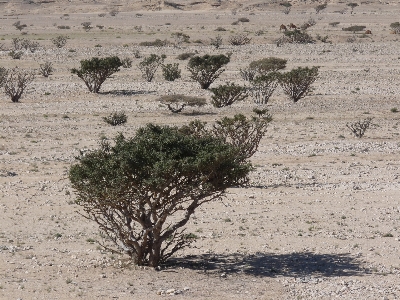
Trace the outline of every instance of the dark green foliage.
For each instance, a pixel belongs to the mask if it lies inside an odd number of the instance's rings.
[[[127,122],[127,115],[124,113],[126,112],[115,112],[106,117],[103,117],[103,120],[107,123],[113,126],[121,125]]]
[[[390,24],[390,28],[394,29],[399,28],[400,28],[400,22],[395,22]]]
[[[177,63],[173,63],[175,64],[170,64],[162,65],[162,71],[164,79],[168,81],[173,81],[177,79],[181,78],[181,71],[179,68],[179,64]]]
[[[247,96],[247,90],[245,87],[228,82],[227,84],[218,86],[218,87],[209,89],[213,92],[212,101],[211,101],[214,107],[220,108],[222,107],[231,105],[236,102],[244,100]]]
[[[330,26],[335,27],[341,23],[339,22],[333,22],[329,23]]]
[[[264,75],[269,73],[283,69],[286,67],[287,60],[285,59],[278,58],[274,57],[267,57],[269,58],[265,58],[255,61],[251,62],[249,66],[251,69],[255,69],[260,75]]]
[[[162,47],[166,46],[170,43],[166,40],[155,39],[157,40],[153,41],[149,41],[141,42],[138,44],[141,46],[145,46]]]
[[[180,60],[186,60],[194,56],[197,53],[193,53],[189,52],[191,53],[182,53],[177,56],[177,59]]]
[[[166,95],[162,96],[157,99],[159,101],[168,107],[169,110],[174,113],[178,113],[182,111],[186,106],[203,106],[207,103],[205,98],[191,96],[187,96],[180,94],[176,94],[174,95]]]
[[[82,60],[80,62],[81,66],[79,70],[75,68],[71,69],[71,73],[75,74],[84,81],[90,92],[98,93],[102,85],[107,78],[111,77],[111,75],[119,71],[122,64],[121,60],[115,56],[102,58],[94,57],[90,59]]]
[[[287,38],[286,42],[289,43],[306,44],[315,42],[313,38],[306,32],[295,29],[296,30],[290,31],[288,31],[284,32],[284,36]]]
[[[238,19],[238,21],[243,23],[247,22],[251,22],[250,21],[248,18],[242,17]]]
[[[276,88],[278,84],[278,76],[280,75],[274,72],[270,72],[272,73],[265,74],[255,77],[253,81],[251,81],[251,85],[250,92],[253,98],[254,98],[254,102],[258,104],[267,104],[269,99],[272,95]]]
[[[161,56],[154,54],[149,55],[151,56],[146,57],[140,62],[138,67],[142,73],[142,76],[146,81],[151,82],[154,77],[155,73],[160,65],[163,63],[166,57],[165,55],[161,55]]]
[[[351,7],[353,13],[353,9],[359,5],[356,3],[348,3],[347,6]]]
[[[196,81],[199,82],[202,89],[207,89],[220,75],[225,69],[221,69],[224,65],[228,64],[230,60],[230,55],[227,56],[222,54],[220,55],[210,55],[198,56],[192,57],[189,61],[188,65],[188,69],[191,74],[191,78]]]
[[[351,26],[346,28],[342,28],[343,31],[349,31],[353,32],[360,31],[364,31],[366,27],[367,26],[359,25],[353,25],[355,26]]]
[[[281,2],[279,5],[283,6],[287,8],[291,7],[293,5],[291,3],[284,1],[286,2]]]
[[[102,140],[100,149],[78,156],[78,162],[69,169],[69,178],[77,196],[76,203],[83,208],[83,216],[97,223],[102,233],[113,246],[103,245],[108,249],[126,253],[130,256],[134,264],[156,267],[176,252],[191,243],[195,237],[187,234],[183,228],[200,205],[221,198],[227,188],[240,185],[246,182],[251,165],[247,160],[238,159],[238,149],[218,138],[208,135],[196,136],[173,127],[154,125],[150,124],[139,129],[134,137],[126,139],[123,135],[116,136],[114,146]]]
[[[371,117],[352,123],[348,123],[347,122],[346,127],[350,129],[353,134],[358,138],[362,138],[364,135],[367,129],[374,125],[373,123],[372,125],[372,118]]]
[[[311,85],[315,82],[318,77],[318,67],[314,67],[310,68],[306,67],[299,67],[288,72],[280,74],[278,77],[278,81],[285,93],[287,95],[295,102],[306,96],[311,90]]]

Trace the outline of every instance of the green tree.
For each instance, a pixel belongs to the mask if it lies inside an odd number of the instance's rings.
[[[221,85],[215,88],[213,88],[209,89],[213,92],[212,101],[211,101],[214,107],[220,108],[222,107],[231,105],[236,102],[244,100],[248,95],[247,96],[247,91],[246,87],[245,87],[228,82],[224,85]]]
[[[299,67],[288,72],[280,74],[278,78],[278,81],[284,92],[287,95],[295,102],[306,96],[311,90],[311,85],[315,82],[318,77],[318,71],[319,67],[315,67],[310,68],[306,67]]]
[[[256,70],[260,75],[265,75],[271,72],[277,71],[285,68],[286,66],[287,61],[288,60],[275,57],[267,57],[269,58],[264,58],[259,60],[253,61],[249,64],[249,68],[252,69]]]
[[[29,84],[34,80],[35,76],[35,72],[33,71],[26,70],[16,67],[9,70],[3,75],[5,76],[3,80],[4,90],[5,94],[10,97],[12,102],[19,102],[19,100]],[[1,82],[1,77],[0,80]]]
[[[191,74],[191,78],[196,81],[199,82],[202,89],[208,89],[211,84],[217,79],[224,70],[222,67],[230,62],[230,55],[222,55],[210,55],[198,56],[192,57],[189,61],[188,65],[188,69]]]
[[[119,71],[122,64],[121,60],[118,57],[115,56],[111,57],[100,58],[94,57],[90,59],[80,61],[81,66],[79,70],[75,68],[71,69],[71,73],[75,74],[84,81],[90,92],[98,93],[101,87],[105,80],[115,73]]]
[[[252,168],[250,163],[244,159],[238,159],[238,148],[210,134],[195,135],[175,127],[161,126],[151,124],[139,129],[133,138],[125,138],[122,134],[116,137],[114,146],[103,140],[100,149],[78,156],[78,162],[70,168],[69,178],[77,196],[76,203],[82,207],[84,212],[82,215],[98,224],[102,233],[113,246],[103,245],[107,248],[127,253],[136,265],[147,265],[155,267],[179,250],[191,243],[196,237],[192,234],[186,234],[184,227],[198,207],[204,204],[221,198],[227,188],[241,185],[247,180],[247,176]]]
[[[150,82],[153,80],[155,73],[159,67],[164,61],[166,57],[165,55],[161,55],[161,56],[154,54],[149,55],[151,56],[146,57],[140,62],[138,67],[142,73],[142,77],[148,82]]]

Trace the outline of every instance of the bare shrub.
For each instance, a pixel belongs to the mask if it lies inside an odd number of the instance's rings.
[[[7,72],[7,76],[4,80],[4,90],[5,94],[11,98],[12,102],[19,102],[19,100],[29,84],[34,80],[35,76],[34,72],[32,71],[20,69],[17,67],[11,69]]]
[[[238,35],[233,35],[228,38],[228,42],[232,45],[234,46],[238,46],[242,45],[249,44],[251,40],[251,38],[249,38],[247,34],[236,34]]]
[[[122,67],[125,68],[131,68],[132,66],[132,59],[128,58],[123,58],[122,60],[121,58]]]
[[[190,52],[184,52],[186,53],[182,53],[177,56],[177,59],[180,60],[186,60],[194,56],[195,56],[196,53]]]
[[[51,39],[52,43],[58,48],[61,48],[65,46],[69,37],[64,35],[60,35],[56,37]]]
[[[81,23],[81,24],[83,28],[86,32],[90,31],[93,27],[91,26],[91,22],[85,22]]]
[[[154,41],[148,41],[140,42],[139,45],[142,46],[148,46],[159,47],[163,47],[169,45],[169,42],[167,40],[163,40],[157,39]]]
[[[157,101],[159,101],[163,104],[166,105],[169,110],[174,113],[178,113],[182,111],[186,106],[203,106],[207,103],[205,98],[190,96],[186,96],[181,94],[177,94],[175,95],[165,95],[158,98]]]
[[[21,24],[21,21],[15,21],[17,22],[13,23],[13,26],[20,31],[21,31],[28,26],[25,24]]]
[[[318,67],[314,67],[310,68],[306,67],[299,67],[297,68],[285,73],[279,74],[278,81],[284,92],[287,95],[296,103],[296,102],[310,93],[312,89],[311,86],[318,78]]]
[[[42,76],[47,77],[52,74],[52,73],[54,70],[51,62],[45,62],[44,64],[40,64],[39,69],[39,71]]]
[[[140,62],[138,66],[141,72],[142,72],[142,76],[147,82],[151,82],[153,80],[155,73],[159,67],[160,66],[161,66],[164,61],[166,57],[165,55],[161,55],[161,56],[154,54],[149,55],[151,56],[146,57]]]
[[[111,126],[116,126],[124,124],[127,122],[127,115],[124,113],[126,112],[114,112],[108,116],[102,118],[108,124],[113,125]]]
[[[190,38],[190,36],[181,32],[176,32],[171,34],[172,38],[174,38],[174,46],[179,48],[182,44],[183,43],[188,43]]]
[[[325,1],[325,3],[318,5],[315,7],[316,12],[318,15],[321,11],[326,9],[327,8],[327,4]]]
[[[210,38],[210,45],[214,46],[217,49],[219,49],[222,44],[223,40],[221,36],[222,35],[218,35],[214,38]]]
[[[10,56],[14,59],[20,59],[22,57],[23,53],[23,51],[15,51],[13,50],[9,52],[8,55]]]
[[[372,119],[374,119],[370,117],[363,120],[360,120],[353,123],[348,123],[347,122],[346,127],[349,128],[352,133],[358,138],[362,138],[364,135],[367,129],[374,125],[373,123],[372,125]]]
[[[241,69],[239,71],[241,76],[243,80],[248,81],[252,81],[256,75],[258,70],[250,67],[245,67],[247,68]]]

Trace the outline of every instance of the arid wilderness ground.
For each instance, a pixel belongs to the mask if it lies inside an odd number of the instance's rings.
[[[220,7],[201,3],[176,8],[166,5],[160,10],[124,4],[113,7],[103,4],[53,2],[41,4],[4,0],[0,5],[0,67],[35,69],[48,60],[56,70],[47,78],[37,75],[18,103],[12,103],[2,90],[0,97],[0,299],[156,299],[160,298],[213,299],[400,299],[400,112],[400,35],[391,33],[390,23],[399,22],[400,4],[374,1],[359,2],[352,14],[347,2],[328,3],[328,7],[317,14],[315,10],[317,3],[293,4],[289,14],[283,13],[284,6],[263,1],[223,3]],[[147,123],[182,125],[197,118],[211,123],[220,118],[240,113],[250,115],[255,105],[251,97],[232,106],[218,109],[210,104],[211,93],[189,78],[186,60],[177,60],[178,54],[191,52],[201,55],[232,53],[231,60],[213,86],[229,81],[245,85],[239,71],[255,60],[272,56],[289,60],[285,71],[301,66],[320,66],[318,78],[310,95],[293,104],[278,86],[267,106],[274,118],[252,161],[255,166],[249,188],[230,189],[224,200],[201,207],[189,223],[187,230],[199,236],[193,246],[180,252],[159,271],[131,266],[128,257],[102,251],[95,241],[100,239],[97,225],[80,216],[67,175],[80,150],[97,148],[100,137],[113,138],[119,131],[131,137],[139,127]],[[89,93],[83,82],[69,70],[79,67],[79,60],[113,55],[133,59],[132,67],[118,72],[104,83],[99,94]],[[178,63],[183,77],[173,82],[165,81],[159,69],[152,83],[143,79],[137,66],[144,57],[152,53],[167,55],[166,63]],[[277,47],[275,41],[284,34],[278,29],[281,24],[303,24],[311,18],[317,23],[306,31],[317,41],[313,44],[287,44]],[[209,103],[203,107],[189,107],[179,114],[173,114],[157,100],[161,95],[180,94],[205,97]],[[20,59],[11,59],[12,39],[17,37],[37,42],[39,46],[35,52],[25,51]],[[345,124],[372,117],[375,127],[367,130],[363,139],[354,137]],[[156,47],[139,46],[139,42],[159,40],[174,42],[171,33],[181,32],[190,36],[189,43]],[[115,111],[124,111],[129,118],[125,125],[112,127],[101,119]],[[245,32],[252,41],[247,45],[233,46],[228,43],[228,37]],[[69,39],[63,48],[56,48],[50,40],[59,35],[67,35]],[[362,25],[373,34],[355,33],[341,30],[352,25]],[[224,38],[219,50],[210,45],[210,39],[219,34]],[[82,29],[82,22],[91,22],[92,29],[88,31]],[[25,26],[20,32],[13,24],[18,21]],[[115,17],[108,13],[113,9],[120,11]],[[250,21],[231,25],[240,18]],[[324,43],[316,37],[327,37]],[[215,31],[220,27],[227,31]]]

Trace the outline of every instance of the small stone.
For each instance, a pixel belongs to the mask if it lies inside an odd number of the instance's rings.
[[[223,273],[219,276],[225,278],[226,277],[226,273]]]
[[[188,287],[184,287],[184,289],[182,290],[187,291],[191,289]]]
[[[165,292],[168,294],[175,294],[175,289],[169,289]]]

